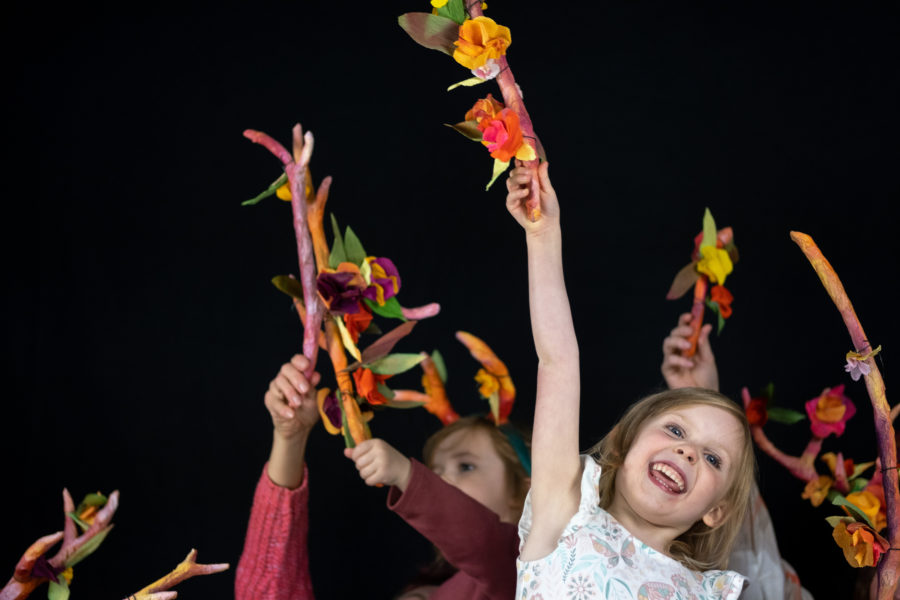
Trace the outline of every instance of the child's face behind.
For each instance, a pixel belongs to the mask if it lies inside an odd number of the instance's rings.
[[[514,523],[518,521],[520,515],[516,509],[512,491],[509,486],[506,468],[495,448],[488,433],[479,428],[457,430],[445,438],[435,449],[431,462],[432,470],[446,482],[456,487],[494,512],[505,522]]]
[[[723,500],[732,482],[743,443],[743,428],[736,418],[721,408],[699,404],[679,407],[649,420],[641,427],[616,476],[615,496],[608,511],[621,521],[625,518],[626,524],[633,519],[674,531],[673,539],[702,519],[711,528],[721,523],[727,512]]]

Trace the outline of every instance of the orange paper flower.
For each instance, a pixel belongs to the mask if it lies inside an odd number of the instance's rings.
[[[387,375],[379,375],[366,368],[360,368],[352,372],[358,394],[366,399],[371,405],[382,405],[387,403],[387,399],[378,390],[378,384],[383,382],[391,376]]]
[[[496,59],[504,55],[511,42],[511,37],[509,28],[499,25],[488,17],[480,16],[473,19],[468,19],[459,27],[459,39],[454,43],[457,47],[453,54],[453,59],[470,70],[482,67],[489,58]]]
[[[810,480],[807,484],[801,496],[804,499],[809,499],[814,507],[821,505],[828,493],[834,481],[830,476],[825,475],[821,475],[816,479]]]
[[[745,413],[747,417],[750,426],[762,426],[767,422],[768,416],[766,408],[767,400],[764,398],[752,398],[745,409]]]
[[[881,555],[889,549],[890,545],[886,540],[864,523],[840,521],[833,531],[833,538],[842,549],[846,560],[851,566],[856,568],[869,566],[873,567],[877,565]]]
[[[484,119],[492,120],[499,112],[505,108],[504,104],[497,102],[489,92],[486,98],[479,99],[465,115],[465,120],[469,121],[473,120],[479,123]]]
[[[347,313],[343,315],[343,319],[349,334],[354,344],[358,342],[360,334],[368,328],[373,318],[372,312],[360,304],[360,310],[356,313]]]
[[[480,369],[476,374],[475,379],[480,385],[479,390],[480,395],[485,398],[490,398],[493,394],[498,392],[500,388],[500,383],[498,379],[484,369]]]
[[[816,436],[824,438],[833,433],[837,436],[842,435],[845,429],[846,423],[856,412],[855,406],[849,398],[844,395],[844,384],[831,388],[826,388],[821,395],[806,402],[805,407],[810,420],[811,431]]]
[[[729,318],[731,316],[732,312],[731,304],[733,300],[733,295],[723,285],[714,285],[710,291],[710,299],[718,304],[720,315],[725,319]]]
[[[478,124],[482,132],[482,142],[490,151],[492,157],[503,162],[507,162],[517,154],[523,144],[523,137],[520,126],[518,115],[510,109],[504,107],[492,120],[484,119]]]

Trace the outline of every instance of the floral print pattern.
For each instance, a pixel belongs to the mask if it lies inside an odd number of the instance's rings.
[[[738,598],[744,586],[745,578],[737,572],[724,570],[695,572],[673,559],[656,551],[633,536],[607,512],[599,507],[599,466],[590,456],[582,456],[583,470],[579,508],[562,533],[555,550],[543,558],[531,561],[517,560],[518,578],[516,598],[520,600],[548,600],[552,599],[581,600],[605,599],[614,600],[731,600]],[[532,517],[530,493],[519,524],[520,550],[531,529]]]

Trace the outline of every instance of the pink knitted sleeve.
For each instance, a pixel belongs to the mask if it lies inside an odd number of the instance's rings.
[[[292,490],[278,486],[270,481],[265,465],[256,489],[244,546],[236,571],[235,600],[314,600],[309,571],[307,542],[308,530],[308,499],[309,495],[308,472],[305,467],[303,482],[299,488]]]

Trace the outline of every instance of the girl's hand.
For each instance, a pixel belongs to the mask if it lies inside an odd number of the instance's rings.
[[[276,436],[288,440],[302,433],[307,434],[319,419],[319,414],[316,402],[316,386],[320,379],[319,373],[314,372],[309,380],[302,374],[309,366],[309,360],[300,353],[292,357],[290,361],[282,366],[278,374],[270,383],[265,395],[265,404],[271,415]]]
[[[361,442],[354,448],[346,448],[344,452],[345,456],[353,460],[361,477],[368,486],[387,485],[394,485],[404,492],[408,484],[411,472],[411,461],[383,440],[375,438]]]
[[[682,355],[683,351],[690,347],[688,339],[692,333],[690,323],[693,316],[689,313],[684,313],[679,318],[678,325],[673,329],[663,343],[663,351],[664,357],[661,370],[667,384],[670,389],[686,387],[699,387],[718,391],[719,385],[717,367],[710,343],[709,337],[712,327],[711,323],[702,326],[699,338],[697,351],[693,357],[687,358]]]
[[[559,214],[559,207],[557,197],[549,178],[547,162],[543,162],[536,170],[521,166],[518,166],[511,171],[506,183],[508,192],[506,205],[510,213],[527,232],[538,232],[550,224],[558,222]],[[537,188],[540,200],[541,218],[535,223],[531,223],[525,203],[530,194],[532,186]]]

